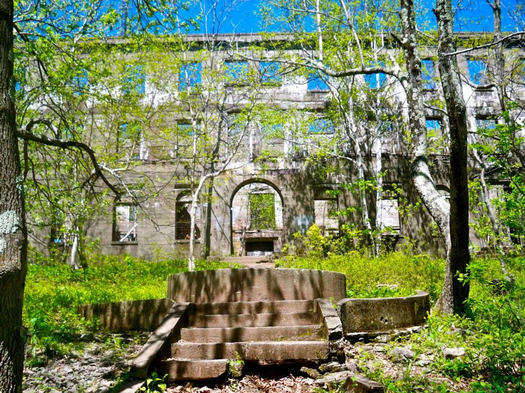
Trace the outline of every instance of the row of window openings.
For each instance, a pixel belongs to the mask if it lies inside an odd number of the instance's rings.
[[[309,123],[308,130],[310,134],[334,134],[334,125],[329,119],[323,118],[318,118]],[[148,151],[142,133],[140,133],[138,144],[138,149],[136,149],[131,159],[138,160],[144,160],[148,158]],[[437,119],[426,119],[426,129],[435,135],[432,136],[441,136],[441,120]],[[479,129],[494,129],[496,126],[496,120],[492,118],[476,118],[476,127]],[[120,150],[128,148],[124,142],[133,138],[127,130],[127,124],[122,124],[119,133],[119,140],[121,144],[118,149]],[[194,133],[193,125],[189,124],[183,123],[177,125],[180,132],[187,136],[192,136]],[[270,130],[265,130],[270,136],[279,131],[274,129],[280,126],[276,126]],[[236,127],[234,125],[232,129],[233,134],[235,134]],[[181,147],[183,145],[177,142],[177,147]]]
[[[178,87],[179,91],[183,91],[195,88],[201,84],[202,80],[202,65],[200,62],[184,63],[179,69],[178,80]],[[143,66],[130,66],[126,71],[126,76],[123,81],[123,93],[128,94],[132,93],[142,95],[145,93],[146,76],[144,72]],[[249,72],[249,65],[247,61],[226,61],[224,70],[227,84],[236,85],[241,85],[248,82]],[[264,84],[273,85],[280,85],[282,82],[282,73],[279,61],[258,62],[259,81]],[[329,90],[326,78],[321,76],[320,73],[311,70],[308,74],[307,86],[309,91],[325,91]],[[74,83],[81,88],[87,86],[87,74]]]
[[[137,242],[137,206],[132,204],[123,204],[114,206],[113,233],[113,242],[132,243]],[[274,194],[259,194],[257,199],[250,199],[251,229],[274,229],[276,225]],[[339,227],[336,211],[336,200],[314,200],[314,209],[315,223],[325,231],[336,231]],[[191,227],[190,202],[182,198],[176,202],[175,227],[175,240],[189,240]],[[396,199],[386,199],[380,201],[380,208],[379,225],[383,228],[389,228],[394,231],[400,231],[400,222],[398,210],[398,203]],[[196,224],[195,233],[195,239],[200,239],[200,229]],[[259,212],[262,199],[263,197],[264,213]]]
[[[146,76],[142,65],[135,65],[126,67],[122,90],[124,94],[133,94],[141,95],[145,94]],[[202,66],[200,62],[184,63],[179,70],[179,90],[183,91],[189,88],[193,88],[201,84]],[[225,61],[225,75],[230,84],[241,84],[247,81],[249,66],[248,61]],[[267,62],[259,62],[260,81],[264,84],[282,84],[282,75],[279,62],[269,61]],[[488,83],[486,64],[484,59],[467,59],[467,66],[470,81],[475,85],[482,85]],[[422,75],[424,89],[432,90],[436,88],[435,77],[435,68],[433,59],[422,59]],[[307,83],[309,91],[325,91],[329,90],[326,77],[315,71],[309,70]],[[387,79],[385,73],[364,74],[365,81],[370,88],[375,89],[383,87]],[[81,70],[73,79],[73,87],[77,96],[83,92],[88,84],[88,74],[86,70]],[[18,80],[15,84],[15,91],[21,90],[21,84]],[[522,59],[522,68],[525,72],[525,59]]]

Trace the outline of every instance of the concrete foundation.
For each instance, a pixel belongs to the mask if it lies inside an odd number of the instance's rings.
[[[331,298],[338,300],[344,298],[346,291],[346,280],[343,274],[332,272],[316,270],[290,269],[221,269],[221,270],[190,272],[181,273],[168,277],[168,298],[176,302],[204,303],[221,302],[256,301],[295,300],[309,300],[319,298]]]

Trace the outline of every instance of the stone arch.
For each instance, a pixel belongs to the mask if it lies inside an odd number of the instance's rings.
[[[270,180],[263,178],[255,177],[243,181],[236,186],[231,194],[230,205],[231,251],[233,255],[268,255],[281,250],[283,240],[284,218],[284,198],[279,188]]]

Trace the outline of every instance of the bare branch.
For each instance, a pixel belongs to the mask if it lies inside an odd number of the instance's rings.
[[[465,53],[471,52],[476,50],[483,49],[495,46],[505,41],[515,37],[525,35],[525,31],[522,31],[518,32],[512,33],[496,41],[490,42],[490,43],[472,47],[470,48],[460,50],[453,52],[444,53],[441,55],[446,56],[454,56]]]
[[[42,124],[51,129],[54,129],[50,121],[43,119],[34,119],[27,124],[25,131],[17,130],[16,132],[16,136],[26,141],[31,141],[45,145],[58,147],[64,149],[76,149],[81,151],[87,153],[94,168],[95,174],[96,177],[101,179],[117,196],[120,195],[120,191],[111,183],[103,173],[103,169],[98,162],[95,153],[91,148],[91,147],[84,143],[76,141],[67,141],[56,139],[50,139],[45,136],[40,136],[36,135],[31,132],[33,127],[38,124]]]

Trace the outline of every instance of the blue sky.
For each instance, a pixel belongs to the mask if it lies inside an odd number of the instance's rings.
[[[218,13],[224,17],[224,21],[221,26],[219,32],[224,33],[246,33],[259,32],[263,30],[263,22],[259,12],[260,5],[267,2],[263,0],[237,0],[236,6],[232,9],[226,12]],[[456,31],[491,31],[493,24],[492,11],[486,0],[460,0],[461,9],[456,14]],[[501,0],[502,6],[503,31],[515,31],[517,28],[515,21],[512,20],[511,15],[516,15],[515,11],[517,3],[525,4],[525,0]],[[423,8],[418,17],[418,22],[422,23],[426,22],[428,28],[435,28],[435,18],[431,10],[436,0],[420,0]],[[185,15],[191,15],[196,13],[204,4],[209,11],[214,0],[200,0],[201,5],[194,7]],[[225,11],[225,7],[232,2],[229,0],[219,0],[219,11]],[[272,30],[279,30],[278,26],[274,26]],[[458,0],[452,0],[457,6]],[[211,28],[211,21],[208,26]],[[200,32],[205,32],[202,28]]]

